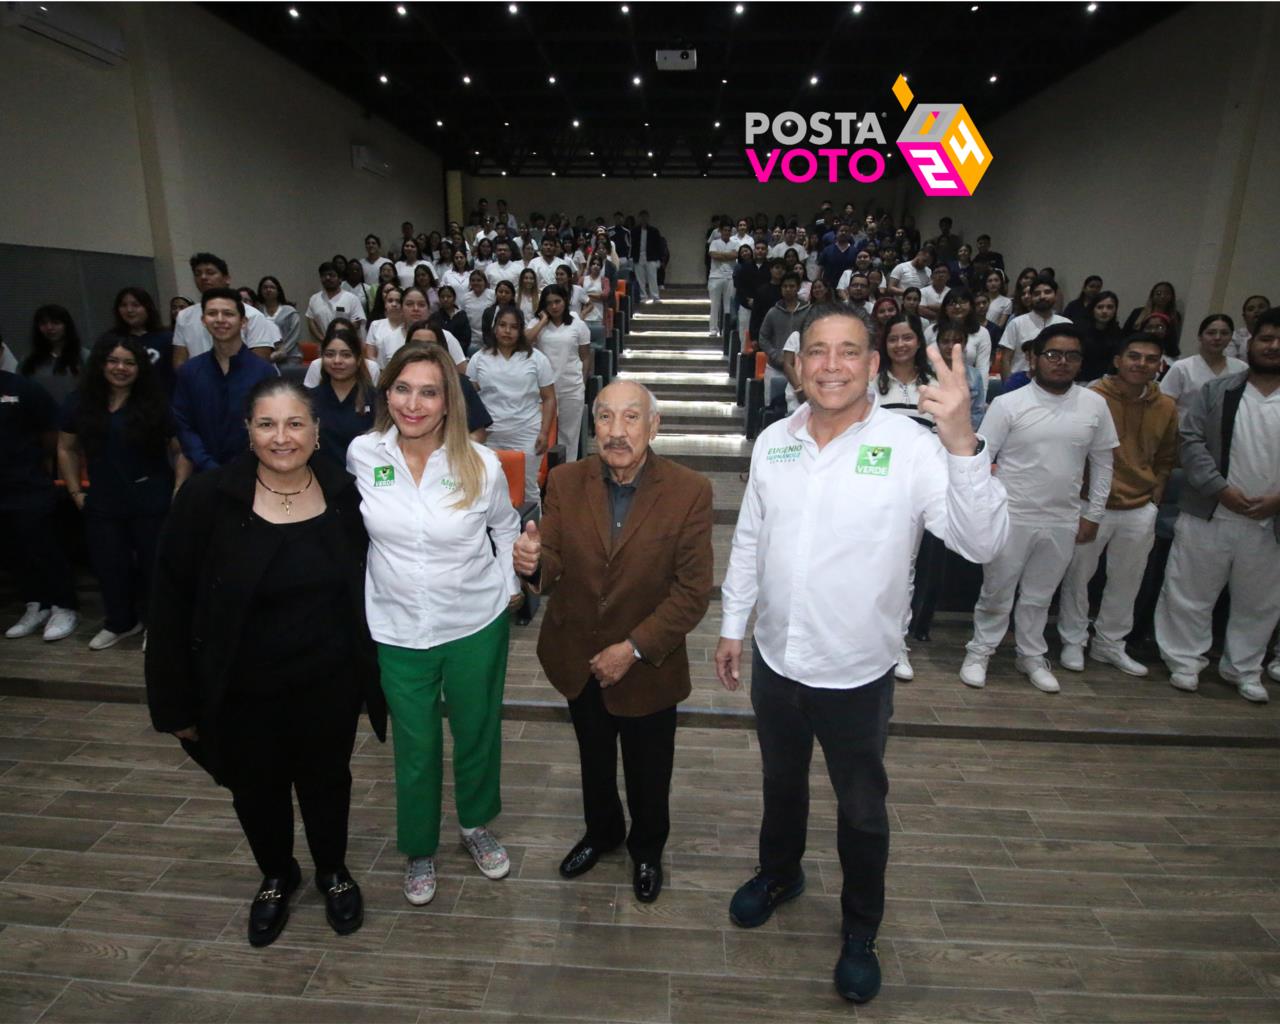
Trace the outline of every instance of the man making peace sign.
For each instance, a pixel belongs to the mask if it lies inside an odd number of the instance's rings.
[[[928,352],[938,383],[920,388],[919,410],[933,415],[936,435],[912,420],[880,409],[869,383],[880,362],[862,319],[837,307],[816,317],[804,331],[797,365],[808,404],[762,433],[753,450],[751,470],[722,590],[723,618],[715,658],[718,678],[728,690],[738,689],[743,639],[752,607],[756,608],[751,694],[763,764],[764,806],[757,875],[736,891],[729,917],[742,928],[763,925],[777,905],[802,893],[808,806],[808,773],[814,737],[821,743],[838,803],[838,849],[843,872],[843,946],[835,972],[836,987],[846,999],[865,1003],[880,990],[880,970],[874,941],[883,913],[889,830],[885,802],[888,786],[883,760],[908,589],[908,568],[924,527],[972,562],[987,562],[1001,549],[1009,529],[1004,489],[991,474],[990,460],[972,427],[963,352],[956,349],[948,366],[932,346]]]

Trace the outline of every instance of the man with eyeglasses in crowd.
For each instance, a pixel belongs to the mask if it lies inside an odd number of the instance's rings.
[[[1099,393],[1073,384],[1082,366],[1084,335],[1070,323],[1050,325],[1040,332],[1030,348],[1032,384],[994,399],[979,429],[997,463],[997,477],[1008,491],[1009,537],[997,557],[984,566],[983,585],[974,613],[974,633],[960,671],[961,681],[975,689],[985,685],[988,661],[1006,634],[1017,591],[1015,624],[1016,666],[1041,692],[1056,693],[1061,689],[1046,660],[1045,630],[1050,602],[1072,559],[1076,545],[1093,543],[1105,518],[1113,471],[1113,452],[1120,443],[1108,404]],[[1086,461],[1089,467],[1088,506],[1082,513],[1080,497]]]

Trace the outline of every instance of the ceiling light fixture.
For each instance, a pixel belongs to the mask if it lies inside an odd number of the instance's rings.
[[[500,172],[501,176],[507,176],[507,170],[503,170]]]
[[[852,7],[852,13],[856,15],[861,14],[864,6],[860,3],[855,3]]]
[[[633,85],[638,86],[642,84],[642,77],[638,74],[632,77]]]
[[[436,122],[436,126],[439,128],[443,128],[444,124],[443,120],[438,119]]]
[[[555,177],[557,172],[553,170],[550,172],[550,176]]]
[[[811,86],[815,86],[819,83],[819,78],[816,74],[810,76],[809,83]]]
[[[510,127],[510,122],[508,121],[504,121],[504,127]]]
[[[620,8],[622,14],[629,14],[629,6],[626,4],[622,4]]]
[[[998,81],[998,77],[996,74],[992,74],[989,78],[989,82],[994,85]]]
[[[1092,2],[1087,5],[1086,10],[1088,13],[1092,13],[1096,12],[1098,8],[1098,4],[1096,2]]]
[[[707,158],[709,159],[713,158],[713,154],[710,152],[707,153]]]
[[[572,125],[575,129],[580,127],[580,121],[577,119],[573,119]]]
[[[477,150],[473,152],[475,156],[479,156],[481,155],[481,151]]]
[[[407,8],[402,4],[397,5],[396,11],[398,15],[402,16],[407,16]]]
[[[721,122],[719,121],[715,121],[713,125],[714,128],[719,129],[721,126]]]
[[[300,13],[296,7],[291,7],[287,10],[290,16],[296,19],[300,17]]]
[[[512,3],[508,5],[508,10],[510,14],[514,15],[518,13],[518,7],[516,3]]]
[[[743,14],[745,9],[743,4],[737,4],[735,7],[735,14],[739,15]]]
[[[970,7],[971,12],[977,12],[979,9],[979,5],[975,4]]]
[[[469,85],[473,82],[470,76],[465,73],[462,77],[462,82],[467,85]]]
[[[380,74],[379,79],[380,83],[384,84],[388,84],[389,80],[387,74]]]
[[[644,127],[648,128],[650,126],[649,122],[644,122]]]
[[[653,151],[649,150],[651,151],[647,151],[647,156],[652,159],[654,155]]]
[[[557,82],[556,76],[553,74],[548,76],[548,83],[553,85]]]
[[[603,172],[601,172],[601,177],[603,178],[607,177],[607,173]]]
[[[658,171],[657,173],[656,171],[652,173],[652,177],[656,178],[657,176],[658,178]]]

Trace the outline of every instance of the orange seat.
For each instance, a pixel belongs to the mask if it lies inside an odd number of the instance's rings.
[[[301,341],[299,346],[304,362],[308,364],[320,357],[320,347],[318,343],[307,341]]]
[[[757,351],[756,354],[754,380],[763,380],[765,375],[767,363],[767,355],[762,351]]]
[[[749,330],[743,333],[741,349],[741,354],[749,354],[755,351],[755,345]]]
[[[495,453],[498,457],[508,483],[509,497],[514,507],[518,508],[524,504],[525,484],[525,453],[520,451],[500,449],[495,449]]]
[[[625,296],[627,293],[627,281],[621,278],[616,282],[615,289],[615,294],[619,296]]]

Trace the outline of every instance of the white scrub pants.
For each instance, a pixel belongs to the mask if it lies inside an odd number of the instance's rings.
[[[1094,650],[1124,653],[1124,638],[1132,631],[1136,596],[1143,579],[1149,554],[1154,542],[1157,507],[1150,503],[1131,510],[1108,510],[1093,543],[1077,545],[1062,583],[1057,630],[1063,643],[1084,646],[1088,640],[1088,585],[1105,550],[1107,558],[1106,583],[1098,615],[1094,622]]]
[[[1175,535],[1155,616],[1155,636],[1163,659],[1172,673],[1195,675],[1209,664],[1205,655],[1212,643],[1212,612],[1224,585],[1230,588],[1231,604],[1220,668],[1244,681],[1260,681],[1267,646],[1280,614],[1280,547],[1271,526],[1220,515],[1208,521],[1183,513],[1176,522]]]
[[[709,318],[709,331],[718,336],[722,332],[724,314],[731,311],[731,302],[733,290],[731,278],[708,278],[708,289],[710,301]]]
[[[579,460],[579,447],[583,415],[585,406],[585,389],[580,375],[574,385],[567,385],[557,382],[555,386],[557,405],[557,433],[558,443],[564,445],[566,454],[566,463]]]
[[[538,473],[541,462],[541,455],[534,454],[540,423],[531,428],[517,429],[502,429],[491,426],[486,438],[486,446],[494,450],[502,449],[523,452],[525,456],[525,477],[524,496],[526,502],[539,503]]]
[[[745,306],[739,306],[737,314],[739,336],[742,341],[747,340],[752,310]]]
[[[658,300],[660,296],[658,281],[658,272],[661,265],[660,261],[646,261],[635,262],[635,271],[642,300]]]
[[[1007,542],[999,555],[984,567],[983,584],[974,612],[974,636],[965,648],[972,654],[988,657],[995,652],[1007,631],[1016,590],[1018,597],[1015,613],[1015,633],[1016,653],[1021,657],[1043,656],[1047,651],[1044,633],[1051,600],[1072,558],[1077,526],[1059,524],[1037,525],[1011,523]]]

